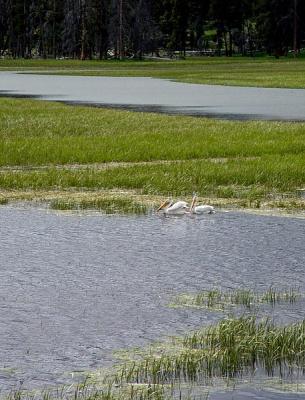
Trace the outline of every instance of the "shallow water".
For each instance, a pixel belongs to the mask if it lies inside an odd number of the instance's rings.
[[[227,119],[252,120],[282,120],[305,121],[305,89],[285,89],[273,88],[237,87],[180,83],[164,79],[155,79],[144,77],[111,77],[77,76],[35,75],[0,71],[0,96],[38,98],[36,99],[59,101],[67,103],[127,109],[131,110],[172,114],[179,114]]]
[[[200,310],[171,309],[167,306],[173,296],[182,292],[190,292],[214,287],[231,288],[242,286],[262,291],[272,284],[279,287],[296,286],[305,292],[305,221],[301,219],[260,216],[234,212],[222,213],[195,218],[166,218],[153,215],[128,217],[118,216],[63,214],[34,209],[0,206],[0,349],[0,386],[2,390],[17,389],[21,382],[26,389],[68,382],[73,371],[85,371],[112,364],[114,350],[136,346],[144,346],[167,335],[178,334],[216,320],[221,315]],[[278,321],[287,322],[304,318],[304,303],[293,305],[281,305],[271,312]],[[254,393],[253,398],[262,398]]]

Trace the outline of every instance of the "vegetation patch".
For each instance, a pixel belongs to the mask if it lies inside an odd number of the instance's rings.
[[[57,210],[86,210],[88,209],[101,211],[107,214],[146,214],[150,211],[147,205],[137,202],[129,198],[124,198],[114,197],[112,198],[106,198],[84,199],[77,200],[65,199],[55,199],[50,202],[50,208]]]
[[[214,310],[225,310],[233,306],[242,306],[250,309],[264,303],[273,305],[274,306],[279,303],[294,303],[301,298],[300,292],[296,289],[290,288],[286,290],[278,290],[275,288],[271,287],[263,293],[257,293],[251,290],[245,289],[239,289],[228,291],[223,291],[216,289],[193,294],[183,294],[174,298],[172,306],[187,307],[193,307],[204,308]]]
[[[70,200],[63,204],[59,198],[51,205],[58,208],[103,208],[97,201],[74,204],[73,192],[97,192],[105,194],[110,191],[136,192],[143,197],[159,198],[164,197],[190,198],[195,190],[199,198],[216,206],[229,205],[247,208],[275,208],[301,212],[305,210],[305,200],[300,195],[305,185],[305,124],[299,123],[249,121],[245,122],[220,121],[181,116],[172,116],[67,106],[60,104],[24,100],[0,99],[0,187],[7,200],[15,199],[18,193],[31,193],[32,198],[38,198],[40,192],[53,192],[55,197],[58,192],[71,192]]]
[[[248,377],[260,369],[260,373],[271,375],[288,376],[293,370],[303,366],[304,356],[305,322],[301,322],[287,326],[277,326],[269,320],[258,321],[255,317],[243,317],[239,318],[231,318],[223,320],[217,324],[185,336],[177,342],[178,346],[175,353],[152,354],[139,361],[134,361],[121,367],[115,376],[115,381],[117,385],[132,384],[138,384],[171,386],[180,383],[210,385],[212,380],[217,378],[228,379]]]
[[[251,160],[242,162],[234,160],[230,161],[224,165],[213,163],[209,161],[195,160],[182,162],[169,165],[165,164],[145,166],[140,165],[125,167],[120,167],[102,170],[91,168],[75,170],[50,167],[39,171],[7,171],[0,174],[0,186],[4,189],[18,190],[33,189],[37,190],[78,188],[91,189],[111,189],[120,188],[130,190],[137,189],[146,194],[157,194],[179,196],[189,196],[194,190],[201,196],[205,194],[214,197],[218,197],[239,198],[257,200],[271,195],[275,196],[286,190],[293,191],[305,181],[304,157],[300,155],[289,155],[281,157],[263,157],[258,161]]]

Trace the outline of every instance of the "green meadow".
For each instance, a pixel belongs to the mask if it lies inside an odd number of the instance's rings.
[[[123,61],[88,61],[66,60],[26,60],[20,59],[14,60],[6,59],[0,60],[0,70],[17,70],[25,72],[47,73],[70,75],[119,76],[124,76],[128,77],[139,76],[170,79],[184,82],[226,85],[295,88],[305,88],[305,58],[284,58],[277,60],[273,57],[235,57],[231,58],[221,57],[204,57],[188,58],[184,60],[140,61],[127,60]]]
[[[75,209],[77,203],[76,194],[85,193],[87,197],[83,204],[91,207],[94,203],[88,194],[105,196],[109,191],[127,199],[131,193],[137,197],[137,201],[153,204],[168,196],[190,198],[195,191],[201,199],[218,204],[228,204],[246,207],[261,207],[265,204],[274,207],[304,209],[304,200],[297,197],[297,190],[305,186],[305,123],[250,121],[246,122],[226,121],[180,116],[175,116],[70,106],[58,103],[2,98],[0,102],[0,174],[1,202],[16,198],[38,198],[41,193],[57,193],[56,198],[59,208],[65,208],[65,202],[70,202]]]

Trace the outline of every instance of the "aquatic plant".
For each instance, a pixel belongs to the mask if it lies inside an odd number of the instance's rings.
[[[268,290],[262,293],[257,293],[251,290],[242,288],[228,291],[222,291],[219,289],[214,289],[194,294],[183,294],[175,297],[173,301],[173,306],[179,306],[200,307],[215,310],[224,310],[229,307],[241,305],[249,309],[263,303],[268,303],[274,305],[278,303],[285,302],[293,303],[302,297],[300,293],[296,288],[290,288],[281,290],[271,287]]]
[[[125,365],[117,374],[115,378],[118,384],[129,383],[146,384],[173,385],[178,382],[203,384],[210,383],[211,379],[240,377],[254,373],[256,369],[260,368],[270,375],[278,371],[281,376],[287,374],[294,368],[303,367],[305,360],[305,321],[287,326],[277,326],[269,320],[257,321],[255,317],[246,317],[226,319],[215,325],[183,337],[183,347],[178,349],[176,354],[151,355],[138,362],[134,362],[130,365]]]
[[[99,388],[91,384],[85,379],[84,381],[76,385],[71,385],[67,387],[64,386],[54,390],[45,390],[41,392],[37,392],[34,394],[25,390],[12,391],[9,395],[5,396],[2,400],[82,400],[168,400],[169,398],[163,385],[128,385],[123,388],[112,385],[107,385]]]
[[[269,303],[274,305],[275,304],[281,302],[286,302],[293,303],[297,301],[300,297],[301,296],[298,290],[291,288],[282,291],[278,291],[273,287],[271,286],[261,297],[261,301],[264,302]]]
[[[148,206],[146,204],[140,203],[129,198],[112,197],[106,198],[105,197],[101,198],[95,197],[97,198],[74,200],[76,199],[55,199],[50,202],[50,208],[57,210],[84,210],[89,209],[102,211],[107,214],[147,214],[149,210]]]

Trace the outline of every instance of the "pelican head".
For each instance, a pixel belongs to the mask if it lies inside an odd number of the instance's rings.
[[[195,206],[197,200],[197,196],[196,193],[193,193],[193,196],[190,208],[189,207],[189,212],[192,213]]]
[[[157,210],[157,212],[163,209],[168,205],[169,207],[172,203],[173,202],[169,199],[166,200],[161,204]]]
[[[175,202],[172,200],[167,199],[164,203],[161,204],[157,211],[164,210],[162,211],[166,214],[176,215],[180,215],[185,213],[188,206],[188,203],[184,201],[179,201]]]

